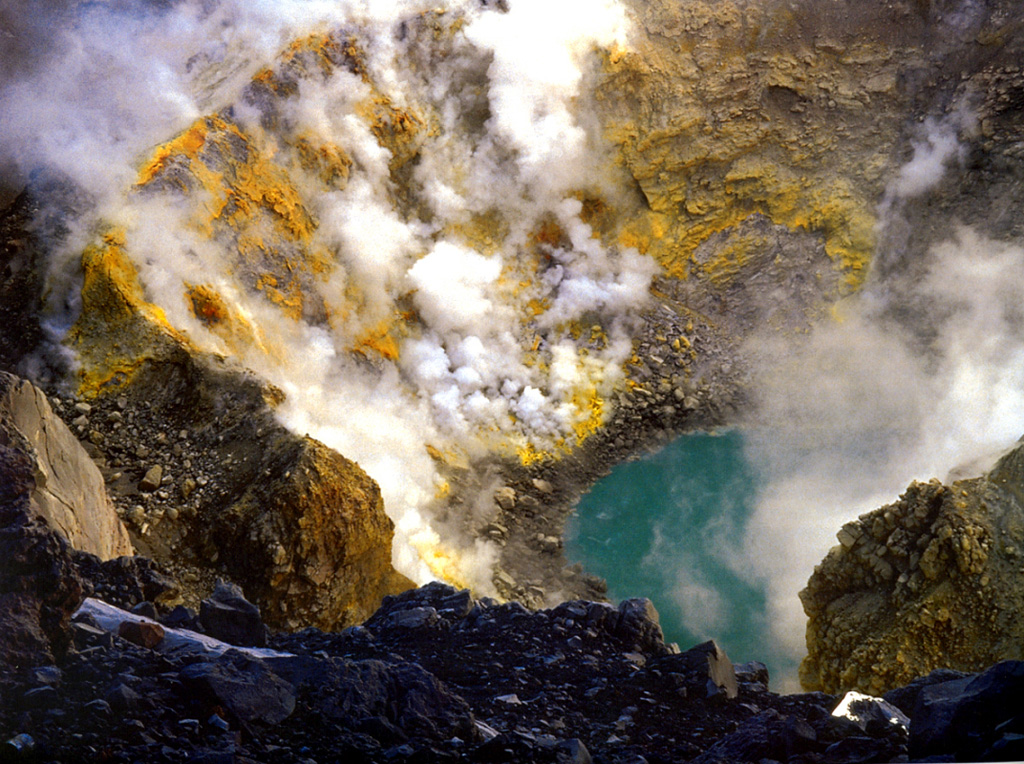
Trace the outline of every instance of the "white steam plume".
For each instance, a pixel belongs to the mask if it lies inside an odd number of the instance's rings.
[[[281,418],[359,462],[381,485],[387,511],[396,522],[395,565],[418,582],[438,575],[424,559],[441,542],[431,514],[446,489],[435,458],[438,452],[475,456],[519,450],[551,451],[574,438],[618,383],[630,351],[630,317],[645,299],[656,265],[635,252],[600,241],[584,218],[581,194],[613,198],[616,187],[605,147],[580,89],[597,61],[594,49],[627,44],[628,24],[619,2],[510,0],[506,13],[466,0],[442,3],[360,0],[247,3],[240,0],[183,0],[169,5],[83,3],[50,14],[49,41],[0,91],[6,159],[26,175],[39,168],[60,172],[93,197],[95,212],[65,249],[71,264],[99,222],[120,226],[148,296],[197,346],[235,356],[287,392]],[[218,113],[276,168],[285,170],[315,224],[305,247],[323,260],[302,287],[306,304],[322,306],[328,320],[286,318],[281,308],[241,276],[240,247],[214,234],[207,214],[217,191],[130,193],[155,145]],[[278,125],[268,129],[257,106],[241,98],[246,87],[293,40],[340,29],[359,42],[360,68],[340,66],[297,80],[295,96],[278,99]],[[310,171],[294,171],[289,147],[300,138],[314,146],[339,146],[349,159],[346,182],[325,190]],[[242,339],[221,335],[196,318],[185,294],[190,283],[212,288],[249,330]],[[389,143],[376,114],[411,114],[417,160],[397,182],[400,147]],[[486,591],[490,550],[465,549],[461,576]],[[554,225],[557,233],[538,241],[537,229]],[[569,330],[585,318],[587,332]]]
[[[952,120],[939,121],[929,118],[925,123],[922,137],[914,141],[912,159],[900,168],[898,176],[889,188],[889,194],[899,199],[906,199],[921,196],[939,184],[946,172],[951,159],[962,159],[964,148],[957,138],[957,124]]]
[[[754,386],[760,396],[758,422],[747,438],[748,457],[765,479],[746,536],[744,564],[748,575],[765,581],[768,593],[769,621],[777,647],[796,660],[804,653],[804,615],[796,595],[835,540],[835,533],[846,521],[894,500],[912,480],[943,479],[979,475],[1024,433],[1024,338],[1020,305],[1024,303],[1024,246],[993,241],[965,226],[953,238],[931,247],[927,276],[918,283],[895,288],[892,282],[848,300],[837,321],[816,328],[809,339],[796,347],[777,338],[759,350],[761,372]],[[925,193],[941,181],[941,169],[962,151],[949,127],[930,122],[928,134],[893,183],[888,203]],[[930,306],[932,314],[923,318],[937,334],[925,353],[883,310],[892,300],[912,300],[913,304]]]

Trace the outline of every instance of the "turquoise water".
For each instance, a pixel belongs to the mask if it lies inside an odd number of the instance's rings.
[[[752,512],[756,496],[754,471],[745,458],[742,433],[733,430],[717,434],[698,433],[682,436],[657,453],[618,466],[583,497],[565,532],[567,557],[608,581],[609,596],[616,600],[647,595],[658,609],[667,642],[676,641],[682,649],[714,637],[734,662],[757,660],[774,663],[768,639],[764,591],[741,553],[746,521]]]

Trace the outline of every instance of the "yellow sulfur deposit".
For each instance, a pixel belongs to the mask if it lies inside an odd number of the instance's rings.
[[[255,348],[266,353],[261,331],[231,306],[219,292],[211,286],[206,284],[194,285],[185,283],[187,304],[193,315],[211,331],[222,339],[231,351],[241,356],[250,348]]]
[[[672,4],[660,1],[633,5],[638,21],[649,33],[637,36],[634,49],[606,59],[606,78],[599,90],[608,138],[620,147],[620,161],[638,183],[646,206],[622,225],[618,241],[657,257],[669,277],[685,279],[694,274],[693,255],[700,245],[716,234],[733,229],[756,213],[776,224],[818,235],[841,277],[842,289],[849,291],[861,286],[875,245],[875,206],[881,192],[882,169],[892,166],[893,125],[864,125],[872,108],[896,97],[892,48],[868,41],[838,53],[804,37],[795,19],[771,7],[752,6],[734,0]],[[722,253],[722,263],[706,263],[696,271],[722,287],[744,254],[735,249]],[[857,130],[857,141],[844,140],[851,130]]]
[[[389,361],[396,361],[399,356],[399,341],[404,333],[401,325],[397,322],[382,321],[365,332],[357,339],[353,351],[365,356],[372,352]]]
[[[136,187],[140,193],[185,193],[192,205],[192,224],[200,235],[228,246],[236,255],[236,274],[250,289],[259,290],[291,318],[298,319],[323,312],[308,284],[326,269],[323,252],[311,244],[316,223],[286,170],[271,159],[271,151],[224,117],[216,115],[198,120],[185,133],[158,147],[139,173]],[[337,162],[338,173],[345,164],[341,154],[321,146],[325,157]],[[329,174],[330,165],[320,169]]]
[[[79,354],[80,361],[78,394],[89,397],[125,385],[146,361],[163,356],[175,348],[188,345],[187,339],[167,323],[164,311],[146,300],[136,269],[124,250],[124,230],[114,229],[103,235],[100,242],[87,248],[82,255],[83,282],[81,291],[82,311],[67,336],[67,343]]]

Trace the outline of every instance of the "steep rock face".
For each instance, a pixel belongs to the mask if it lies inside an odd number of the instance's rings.
[[[45,395],[30,383],[5,373],[0,373],[0,437],[7,446],[22,449],[32,462],[34,481],[30,502],[32,509],[38,513],[75,548],[95,555],[104,560],[134,553],[126,528],[108,499],[102,474],[63,421],[53,414]]]
[[[816,569],[801,596],[809,620],[807,630],[808,655],[801,667],[801,680],[807,687],[831,692],[854,688],[878,694],[942,667],[975,672],[997,661],[1022,657],[1024,596],[1019,586],[1024,536],[1024,450],[1020,446],[1005,456],[987,476],[943,485],[936,481],[912,484],[899,501],[851,521],[837,534],[840,542]]]
[[[639,2],[629,4],[637,29],[629,50],[611,53],[594,93],[606,134],[618,147],[619,158],[641,194],[636,210],[620,209],[618,237],[655,257],[666,269],[656,286],[685,309],[711,318],[714,329],[699,332],[743,337],[753,329],[795,329],[824,317],[831,302],[865,284],[869,267],[884,279],[927,268],[929,248],[952,235],[957,224],[976,224],[1000,239],[1019,234],[1018,216],[1007,212],[1021,205],[1015,170],[1021,152],[1016,127],[1021,84],[1019,8],[1002,0],[987,2],[798,3],[787,6],[730,0],[723,2]],[[923,136],[921,124],[942,125],[964,150],[959,162],[949,161],[949,180],[936,194],[909,193],[893,207],[893,182]]]
[[[623,234],[657,257],[672,277],[695,277],[702,292],[716,293],[737,278],[750,278],[744,266],[767,244],[747,223],[760,215],[794,234],[809,232],[816,236],[821,257],[813,268],[825,281],[822,292],[833,297],[862,283],[874,246],[875,204],[891,166],[907,94],[899,77],[921,59],[922,18],[911,10],[870,4],[850,14],[824,12],[811,2],[788,7],[731,0],[727,2],[635,3],[631,6],[642,32],[636,36],[635,49],[608,62],[609,72],[598,93],[608,114],[607,131],[620,146],[623,162],[638,184],[647,205]],[[724,234],[710,250],[698,254],[698,247],[716,234]]]
[[[411,587],[412,583],[391,568],[390,543],[393,525],[385,513],[378,486],[359,466],[310,438],[291,443],[282,456],[289,469],[275,473],[271,479],[254,482],[236,501],[215,516],[210,534],[232,574],[259,603],[268,622],[295,628],[312,625],[327,628],[358,623],[369,617],[384,596]]]
[[[0,568],[0,664],[10,670],[20,671],[63,653],[69,641],[68,627],[71,615],[82,598],[82,583],[72,563],[67,542],[31,508],[35,466],[30,456],[22,450],[0,440],[0,559],[4,560]]]
[[[349,625],[369,615],[383,596],[413,585],[390,567],[393,526],[383,511],[378,487],[355,465],[314,440],[295,437],[275,421],[272,407],[281,401],[281,392],[197,350],[147,298],[116,229],[83,254],[82,310],[67,339],[79,356],[78,395],[64,398],[58,411],[74,432],[52,414],[45,396],[29,384],[5,376],[4,404],[7,443],[16,438],[36,461],[33,501],[74,546],[104,558],[133,553],[131,541],[144,553],[188,576],[183,594],[194,606],[212,587],[219,564],[265,609],[268,623],[281,627],[317,624],[325,628]],[[13,344],[23,326],[15,322],[0,329]],[[68,508],[80,505],[102,520],[81,520]],[[87,441],[103,470],[98,470],[75,437]],[[12,367],[28,356],[13,353],[2,361]],[[128,531],[107,501],[103,479]],[[18,208],[10,209],[4,219],[16,228]],[[40,294],[28,301],[38,310]]]
[[[115,390],[131,382],[136,374],[149,362],[161,362],[195,350],[184,335],[170,326],[162,310],[147,300],[135,266],[124,250],[124,233],[117,229],[106,231],[100,241],[86,248],[81,257],[82,283],[80,290],[82,309],[65,340],[78,356],[80,363],[77,369],[78,390],[85,396],[94,396],[100,392]]]

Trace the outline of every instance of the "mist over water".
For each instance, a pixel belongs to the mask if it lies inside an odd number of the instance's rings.
[[[757,572],[746,567],[740,546],[755,503],[758,478],[745,456],[743,432],[733,430],[683,435],[659,451],[618,466],[582,498],[566,530],[566,552],[570,560],[582,562],[586,569],[606,578],[611,598],[648,597],[655,603],[667,642],[676,641],[683,650],[707,639],[716,639],[734,661],[760,660],[768,663],[776,680],[784,671],[792,674],[795,666],[784,663],[788,656],[771,655],[763,584]]]
[[[944,182],[955,182],[966,152],[960,138],[974,129],[970,112],[958,112],[946,119],[922,122],[908,162],[896,173],[878,210],[881,247],[875,260],[886,265],[884,280],[874,271],[863,289],[837,304],[832,320],[819,323],[806,336],[755,332],[741,353],[750,365],[752,406],[743,416],[742,429],[720,438],[686,434],[660,453],[618,467],[583,499],[570,529],[569,552],[608,580],[611,597],[620,598],[652,592],[668,637],[682,643],[715,637],[737,661],[759,656],[771,664],[774,690],[799,691],[795,669],[805,652],[805,617],[797,595],[845,522],[895,500],[912,480],[951,480],[980,475],[1024,435],[1024,246],[992,239],[967,225],[953,226],[953,237],[934,239],[922,260],[910,262],[907,238],[928,234],[904,217],[905,202],[926,197]]]
[[[912,480],[951,480],[981,475],[1024,434],[1024,343],[1020,307],[1024,298],[1024,247],[1014,242],[997,241],[966,225],[954,226],[953,237],[934,239],[921,260],[911,262],[908,238],[925,236],[932,221],[918,217],[913,224],[904,215],[906,201],[925,198],[944,182],[955,183],[966,153],[958,135],[970,137],[975,127],[970,111],[960,111],[942,121],[928,120],[921,124],[910,159],[893,178],[879,208],[880,252],[865,288],[838,304],[833,321],[821,323],[805,338],[756,336],[745,349],[754,363],[752,426],[745,442],[746,457],[761,478],[741,554],[766,587],[771,640],[776,649],[796,660],[804,654],[804,616],[797,595],[845,522],[895,500]]]
[[[935,266],[922,286],[950,315],[937,325],[941,335],[934,354],[921,354],[899,328],[869,314],[852,312],[843,321],[818,328],[810,339],[785,360],[766,365],[758,392],[761,397],[760,417],[771,425],[749,436],[747,456],[764,476],[743,551],[767,584],[774,639],[796,656],[803,652],[802,611],[795,595],[835,539],[834,534],[844,522],[894,500],[911,481],[980,475],[1024,433],[1024,345],[1014,317],[1019,299],[1023,299],[1024,250],[992,242],[964,230],[960,239],[937,247]],[[862,309],[870,299],[870,291],[857,306]]]

